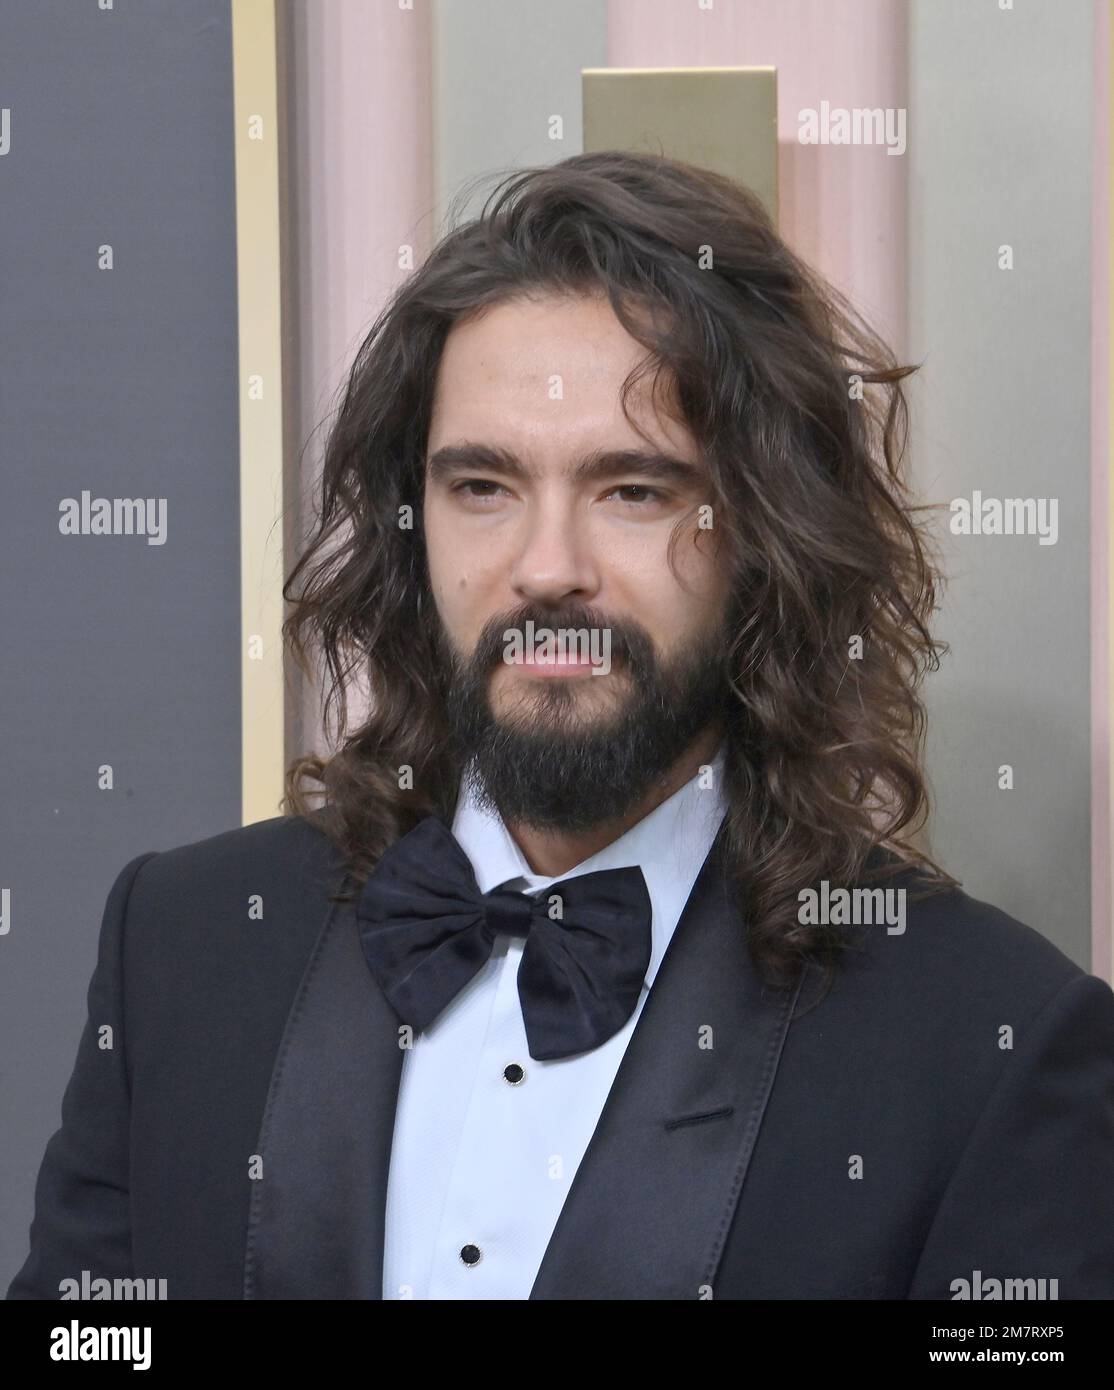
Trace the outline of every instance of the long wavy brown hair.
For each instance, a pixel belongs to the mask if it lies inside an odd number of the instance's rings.
[[[451,744],[438,694],[422,516],[425,451],[440,355],[452,325],[489,305],[526,294],[605,293],[622,324],[647,352],[623,387],[622,402],[645,371],[664,380],[706,459],[721,563],[730,566],[735,613],[724,693],[726,738],[724,851],[754,961],[769,978],[780,981],[805,958],[833,964],[850,939],[840,930],[798,921],[799,891],[822,882],[850,887],[907,869],[930,893],[957,883],[908,840],[928,819],[928,796],[921,768],[925,718],[917,687],[945,648],[927,629],[940,583],[924,524],[901,475],[908,416],[900,382],[918,368],[900,365],[844,297],[787,248],[757,197],[726,177],[659,155],[600,151],[504,177],[475,217],[452,230],[393,295],[358,350],[327,440],[315,530],[282,591],[290,606],[283,630],[302,670],[311,675],[311,647],[325,658],[325,727],[335,717],[336,753],[296,759],[287,770],[285,813],[312,816],[344,853],[353,896],[387,846],[428,814],[453,815],[463,759]],[[347,686],[354,674],[364,682],[371,714],[349,734]]]

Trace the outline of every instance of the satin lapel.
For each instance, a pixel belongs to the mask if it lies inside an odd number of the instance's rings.
[[[262,1175],[253,1185],[247,1239],[244,1288],[245,1299],[380,1299],[387,1181],[403,1054],[399,1046],[397,1020],[374,981],[361,954],[352,904],[332,905],[291,1009],[270,1084],[258,1150],[262,1157]]]
[[[730,900],[717,840],[687,903],[634,1030],[595,1131],[574,1178],[530,1294],[530,1299],[693,1299],[714,1296],[715,1275],[765,1111],[800,984],[781,992],[763,991],[745,948],[742,922]]]

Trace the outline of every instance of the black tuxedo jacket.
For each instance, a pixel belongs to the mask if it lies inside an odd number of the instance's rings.
[[[807,1008],[811,976],[781,993],[760,987],[721,873],[717,841],[694,888],[638,1022],[533,1284],[532,1299],[945,1299],[994,1279],[1044,1280],[1045,1298],[1114,1298],[1114,994],[1029,927],[956,889],[910,905],[904,935],[871,927],[822,1002]],[[340,856],[310,819],[279,818],[130,861],[109,893],[77,1062],[38,1176],[30,1252],[7,1297],[57,1299],[63,1279],[166,1278],[169,1299],[380,1299],[386,1187],[401,1063],[397,1021],[362,959],[353,909],[326,901],[344,874]],[[103,1024],[112,1025],[113,1047],[98,1046]],[[262,897],[262,921],[248,915],[253,896]]]

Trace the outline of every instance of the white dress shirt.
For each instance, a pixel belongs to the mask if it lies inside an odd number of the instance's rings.
[[[674,930],[723,818],[722,751],[709,766],[613,843],[565,873],[550,878],[534,874],[499,816],[482,811],[464,786],[452,830],[470,860],[481,892],[503,887],[533,893],[563,879],[598,870],[635,865],[642,869],[652,906],[652,954],[639,1002],[627,1024],[597,1049],[566,1058],[538,1062],[529,1056],[516,979],[525,939],[499,934],[489,961],[404,1055],[389,1171],[383,1273],[383,1299],[527,1299],[575,1173],[595,1129],[619,1065]]]

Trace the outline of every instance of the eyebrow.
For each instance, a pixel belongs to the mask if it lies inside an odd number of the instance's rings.
[[[708,483],[706,474],[699,464],[660,451],[633,449],[597,450],[583,456],[567,473],[576,482],[596,482],[628,472],[681,486],[694,486]],[[471,469],[485,470],[523,481],[540,478],[538,470],[531,468],[510,451],[497,446],[468,443],[440,447],[427,461],[427,476],[434,481]]]

